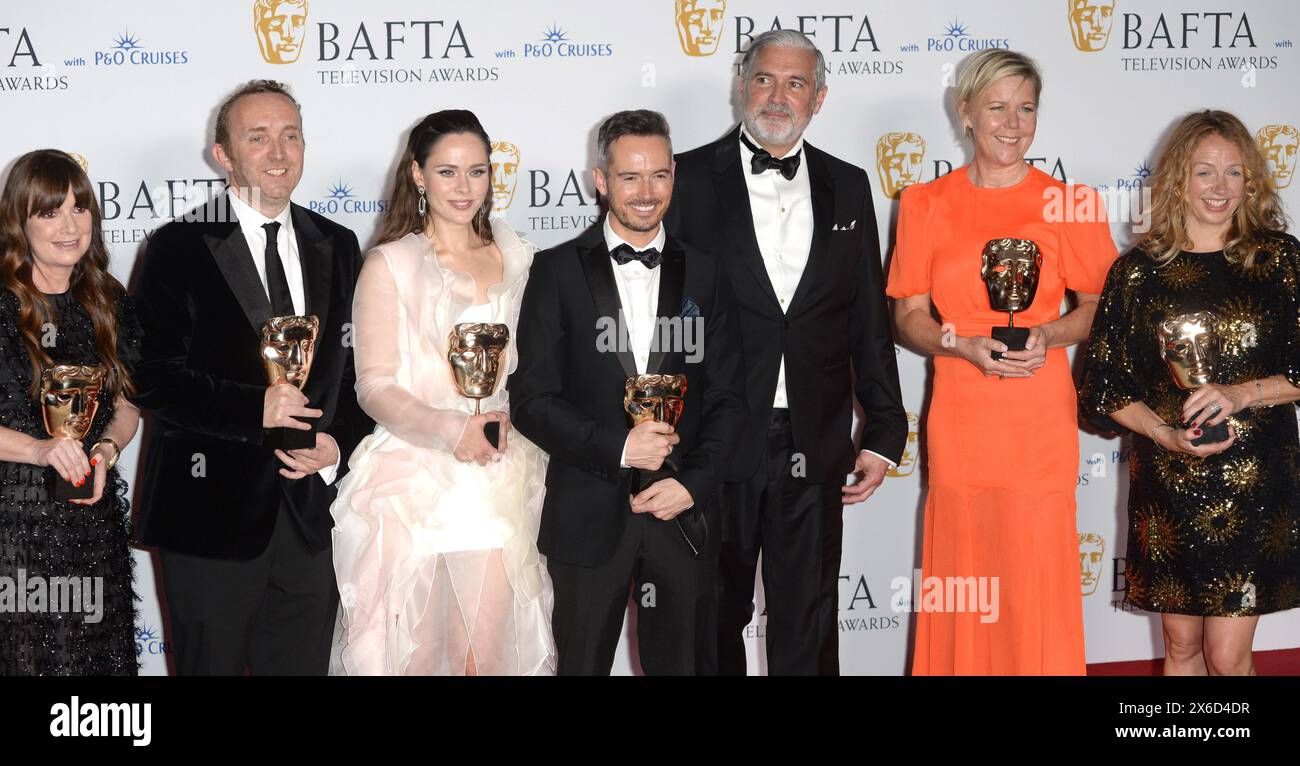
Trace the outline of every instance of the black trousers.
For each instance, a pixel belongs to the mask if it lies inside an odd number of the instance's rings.
[[[289,513],[281,507],[267,549],[252,561],[220,560],[162,551],[161,556],[165,592],[171,619],[171,640],[176,672],[180,675],[243,675],[246,668],[254,675],[326,675],[338,600],[331,549],[310,552]]]
[[[631,587],[631,595],[636,607],[636,631],[638,654],[642,670],[648,675],[716,675],[716,558],[709,556],[694,558],[676,523],[660,521],[649,514],[629,514],[619,546],[608,561],[594,568],[547,560],[554,591],[553,632],[557,647],[559,675],[610,675]]]
[[[721,675],[745,675],[746,655],[743,632],[753,617],[755,572],[761,551],[767,621],[765,634],[768,671],[770,675],[838,675],[838,582],[842,542],[842,484],[813,484],[798,476],[788,409],[774,409],[768,430],[766,450],[758,470],[747,481],[723,484],[723,526],[719,571],[718,663]]]

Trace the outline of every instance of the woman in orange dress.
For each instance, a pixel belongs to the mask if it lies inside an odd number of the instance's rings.
[[[1012,51],[991,49],[973,55],[957,81],[958,114],[974,146],[973,162],[939,179],[908,188],[902,196],[896,248],[887,286],[902,343],[934,357],[933,393],[926,422],[929,486],[924,518],[922,576],[912,670],[917,675],[982,674],[1084,674],[1085,659],[1074,496],[1079,456],[1075,390],[1065,349],[1086,337],[1108,268],[1117,255],[1100,201],[1090,189],[1068,187],[1023,161],[1035,133],[1041,78],[1033,61]],[[981,273],[982,254],[987,242],[1003,238],[1032,239],[1043,257],[1033,303],[1016,315],[1016,327],[1031,327],[1024,351],[1012,351],[990,337],[992,327],[1008,325],[1008,314],[993,310]],[[1077,307],[1062,315],[1060,307],[1067,288],[1075,293]]]

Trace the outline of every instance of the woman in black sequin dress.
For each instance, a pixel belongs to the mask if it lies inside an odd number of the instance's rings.
[[[1081,414],[1102,429],[1133,431],[1134,448],[1128,503],[1127,604],[1163,614],[1166,674],[1254,674],[1251,648],[1259,615],[1300,606],[1300,452],[1294,403],[1300,395],[1300,242],[1288,233],[1268,166],[1245,126],[1229,113],[1205,111],[1188,116],[1174,131],[1158,162],[1152,190],[1151,233],[1112,266],[1095,318],[1080,390]],[[1192,390],[1180,389],[1165,358],[1192,348],[1214,348],[1206,343],[1160,345],[1155,327],[1174,316],[1207,311],[1218,331],[1218,361],[1214,382]],[[1223,442],[1195,445],[1205,426],[1227,423],[1229,435]]]
[[[109,274],[99,212],[88,177],[68,154],[44,149],[24,155],[14,165],[0,200],[0,405],[0,675],[134,675],[137,671],[127,488],[113,464],[136,430],[139,412],[121,396],[130,387],[129,370],[137,355],[140,333],[121,284]],[[40,369],[62,364],[103,365],[108,374],[97,397],[98,409],[83,443],[48,436],[38,398]],[[56,501],[52,492],[56,473],[75,483],[92,482],[93,496],[86,500]],[[56,584],[55,577],[83,586],[78,590]]]

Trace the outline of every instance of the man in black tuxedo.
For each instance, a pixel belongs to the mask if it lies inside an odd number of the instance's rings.
[[[673,167],[668,125],[659,113],[642,110],[614,114],[599,129],[595,184],[610,208],[602,223],[569,242],[535,256],[517,323],[519,362],[509,380],[512,421],[519,431],[551,455],[538,543],[554,585],[553,626],[560,674],[609,674],[622,626],[630,585],[636,605],[640,662],[647,674],[711,674],[716,672],[716,562],[720,524],[716,497],[728,453],[734,448],[744,417],[741,365],[733,304],[717,260],[666,235],[661,222],[671,196]],[[685,374],[687,386],[681,418],[675,429],[663,422],[645,422],[630,429],[624,406],[625,380],[642,374]],[[670,454],[680,472],[636,492],[637,471],[658,471]]]
[[[670,232],[720,258],[738,304],[745,364],[748,420],[732,457],[722,495],[725,506],[720,572],[719,663],[722,674],[745,674],[746,654],[741,632],[752,619],[755,571],[761,549],[767,611],[766,650],[771,674],[838,674],[838,590],[843,505],[864,501],[882,481],[886,470],[900,459],[907,434],[906,415],[901,402],[894,347],[883,291],[878,235],[870,187],[865,172],[803,142],[802,133],[826,97],[824,58],[807,37],[794,30],[775,30],[757,36],[743,58],[740,87],[744,123],[719,140],[678,156],[673,200],[666,223]],[[858,451],[851,438],[854,394],[866,415]],[[857,473],[857,483],[844,487],[848,473]]]
[[[330,505],[351,451],[374,426],[356,404],[350,323],[353,291],[362,260],[355,233],[290,202],[302,172],[304,148],[300,107],[283,86],[271,81],[251,81],[227,100],[218,113],[213,156],[228,171],[228,193],[158,230],[149,241],[135,293],[145,334],[133,401],[154,416],[142,482],[141,542],[159,547],[176,670],[184,674],[325,674],[338,598],[332,565]],[[270,316],[315,315],[321,324],[305,389],[286,384],[270,386],[260,357],[261,327]],[[265,428],[311,429],[300,417],[316,425],[315,447],[284,451],[264,443]]]

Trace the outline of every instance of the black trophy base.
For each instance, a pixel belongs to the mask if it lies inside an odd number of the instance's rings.
[[[1228,422],[1225,421],[1216,425],[1204,423],[1201,426],[1202,435],[1192,440],[1192,444],[1196,446],[1200,446],[1208,444],[1217,444],[1228,440],[1229,436]],[[1184,429],[1190,427],[1190,423],[1182,425]]]
[[[697,505],[675,516],[674,521],[679,528],[686,544],[690,549],[694,558],[703,555],[708,539],[708,521]],[[632,476],[633,495],[638,494],[656,482],[676,476],[676,469],[671,465],[666,468],[655,471],[640,469],[633,469]]]
[[[285,450],[310,449],[316,447],[316,431],[314,427],[310,430],[283,428],[264,429],[263,438],[263,445],[268,448]]]
[[[1014,327],[996,326],[991,329],[991,337],[1007,346],[1007,351],[1018,351],[1025,350],[1030,328],[1026,327]],[[998,360],[1003,358],[1002,352],[992,350],[991,359]]]
[[[485,437],[492,447],[499,449],[500,441],[500,422],[494,420],[484,424],[483,432]]]
[[[78,500],[89,499],[94,493],[94,475],[92,470],[91,476],[87,476],[80,486],[74,485],[55,473],[53,491],[55,501]]]

